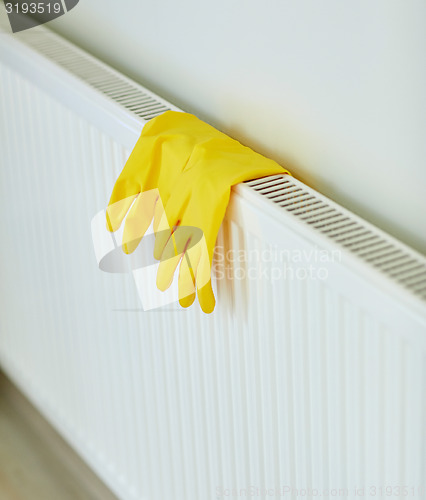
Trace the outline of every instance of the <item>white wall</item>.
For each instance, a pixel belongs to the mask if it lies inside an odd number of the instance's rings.
[[[51,23],[52,27],[76,43],[188,111],[192,112],[260,152],[290,166],[295,176],[421,251],[426,252],[426,57],[426,3],[422,0],[215,0],[208,3],[199,0],[143,1],[83,0],[66,16]]]

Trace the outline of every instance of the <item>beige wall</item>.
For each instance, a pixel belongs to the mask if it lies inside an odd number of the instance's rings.
[[[188,111],[192,112],[259,151],[281,162],[290,164],[295,176],[418,249],[426,252],[426,139],[426,69],[424,56],[426,47],[426,3],[422,0],[217,0],[206,3],[200,0],[142,1],[82,0],[69,14],[51,23],[55,29],[99,57]]]

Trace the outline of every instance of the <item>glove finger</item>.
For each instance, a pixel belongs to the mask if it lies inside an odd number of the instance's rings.
[[[136,199],[126,218],[123,233],[122,246],[123,250],[126,254],[130,254],[136,249],[147,230],[152,220],[158,194],[158,190],[154,189],[139,194]]]
[[[169,227],[166,229],[159,230],[155,233],[154,254],[154,258],[157,260],[162,260],[162,255],[164,251],[166,246],[170,240],[173,233],[173,229]]]
[[[154,258],[160,261],[163,252],[172,234],[173,230],[172,226],[170,226],[166,213],[164,209],[163,202],[160,198],[157,202],[155,209],[154,216],[154,220],[153,225],[155,234],[154,253]]]
[[[106,215],[107,229],[111,232],[115,232],[120,226],[126,214],[133,202],[136,196],[140,191],[138,184],[131,184],[128,182],[118,180],[115,185],[107,208]]]
[[[161,255],[161,260],[157,274],[157,287],[163,291],[169,288],[173,280],[174,273],[186,249],[188,241],[188,231],[178,231],[183,228],[177,228],[177,230],[171,234],[169,239]]]
[[[198,298],[201,308],[205,313],[209,314],[214,311],[215,305],[215,299],[212,287],[211,280],[204,286],[200,288],[197,288],[197,294]]]
[[[165,230],[168,230],[170,226],[169,226],[166,214],[164,208],[164,202],[160,195],[159,195],[156,202],[154,214],[153,227],[155,233]]]
[[[200,257],[195,276],[197,287],[197,295],[202,310],[206,313],[210,313],[214,310],[215,304],[215,299],[211,282],[211,262],[205,238],[203,237],[199,244],[200,244]]]
[[[154,249],[154,259],[161,260],[161,256],[170,238],[172,233],[176,230],[176,226],[179,226],[179,222],[182,218],[187,207],[187,194],[182,194],[178,188],[174,196],[170,197],[168,200],[162,215],[159,213],[156,214],[154,223],[158,226],[157,228]]]
[[[201,254],[201,245],[191,245],[192,241],[198,234],[194,234],[189,241],[180,266],[178,282],[179,296],[179,301],[181,306],[186,308],[194,302],[195,298],[196,285],[195,272],[198,266]]]

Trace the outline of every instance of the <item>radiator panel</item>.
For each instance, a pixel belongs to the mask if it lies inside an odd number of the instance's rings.
[[[143,312],[131,275],[101,273],[95,263],[89,221],[104,206],[129,152],[129,141],[121,141],[68,104],[66,95],[60,100],[7,64],[0,64],[2,165],[0,182],[3,219],[0,360],[3,368],[107,483],[122,499],[211,499],[229,496],[228,491],[261,488],[285,491],[289,498],[298,498],[303,490],[311,491],[310,497],[347,489],[349,498],[355,498],[355,488],[365,488],[365,496],[376,496],[380,488],[392,487],[391,497],[398,497],[396,486],[405,487],[425,499],[426,455],[426,387],[424,319],[416,302],[411,310],[340,263],[330,264],[328,280],[217,279],[218,306],[212,315],[203,315],[196,306],[185,312],[174,307]],[[275,222],[235,193],[217,242],[224,259],[228,251],[263,252],[274,247]],[[279,239],[289,248],[312,249],[316,243],[280,225]],[[253,262],[266,277],[272,275],[272,262]],[[250,210],[257,211],[262,227],[246,225]]]

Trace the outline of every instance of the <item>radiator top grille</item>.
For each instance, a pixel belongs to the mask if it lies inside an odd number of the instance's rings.
[[[334,241],[338,245],[349,251],[422,299],[426,301],[426,262],[420,255],[418,258],[397,241],[384,235],[378,229],[342,208],[290,176],[286,175],[279,175],[250,181],[245,183],[257,192],[308,225]]]
[[[165,101],[144,89],[139,85],[123,76],[119,73],[60,37],[43,28],[37,28],[30,31],[16,35],[27,45],[68,71],[123,107],[137,117],[145,120],[149,120],[172,108]]]
[[[363,261],[422,299],[426,301],[426,259],[355,215],[288,175],[279,175],[245,182],[245,185],[302,222],[329,238],[341,248],[349,251]],[[178,109],[138,84],[127,78],[77,47],[43,27],[38,28],[15,35],[24,43],[88,84],[143,121],[151,119],[170,109]]]

